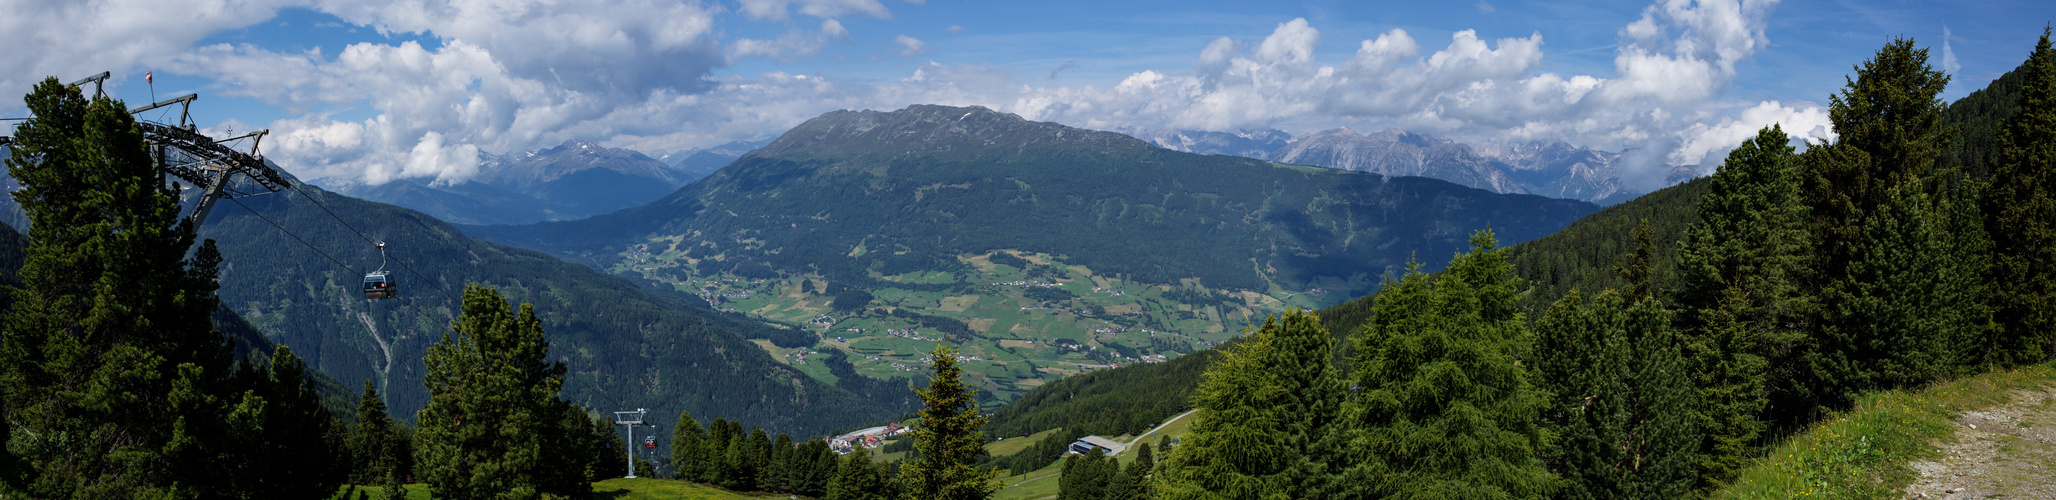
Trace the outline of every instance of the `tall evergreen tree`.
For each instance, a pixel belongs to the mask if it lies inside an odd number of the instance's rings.
[[[1117,461],[1099,452],[1089,452],[1067,456],[1061,469],[1058,500],[1101,500],[1107,493],[1114,474],[1119,469]]]
[[[348,447],[354,461],[349,483],[365,485],[384,481],[399,460],[394,423],[387,411],[386,406],[371,381],[367,379],[360,397],[360,403],[357,409],[357,423],[350,436]]]
[[[435,497],[456,499],[491,498],[502,496],[533,497],[543,494],[577,497],[590,496],[590,483],[567,484],[548,467],[561,465],[546,457],[574,451],[554,448],[563,410],[555,398],[563,382],[564,365],[544,361],[549,346],[532,306],[523,303],[517,312],[492,288],[474,285],[466,288],[460,315],[424,358],[428,370],[424,380],[431,398],[418,417],[416,465]]]
[[[1399,283],[1388,283],[1377,297],[1372,316],[1358,340],[1356,387],[1344,409],[1345,468],[1339,481],[1343,488],[1335,497],[1537,498],[1553,493],[1559,481],[1536,455],[1551,439],[1538,422],[1541,410],[1548,405],[1547,395],[1529,382],[1530,372],[1517,359],[1532,340],[1517,306],[1519,282],[1489,229],[1473,234],[1471,251],[1457,256],[1443,275],[1431,278],[1415,264]],[[1191,451],[1182,448],[1173,461]]]
[[[1676,296],[1681,308],[1678,324],[1690,334],[1685,342],[1700,392],[1697,414],[1702,435],[1700,472],[1705,486],[1720,484],[1732,476],[1751,455],[1750,448],[1765,429],[1764,413],[1775,393],[1790,405],[1800,404],[1809,392],[1791,385],[1797,368],[1797,348],[1806,344],[1805,320],[1813,302],[1799,287],[1807,277],[1808,241],[1805,206],[1800,199],[1798,163],[1787,136],[1775,124],[1739,145],[1710,179],[1709,191],[1696,205],[1701,220],[1685,232],[1678,258],[1682,285]]]
[[[709,437],[703,444],[701,454],[706,461],[700,481],[704,483],[718,485],[728,484],[736,466],[728,454],[731,444],[737,438],[732,423],[724,418],[717,417],[709,426]]]
[[[2003,364],[2041,363],[2056,355],[2056,196],[2050,191],[2056,188],[2056,51],[2051,51],[2050,32],[2047,27],[2022,70],[2018,113],[2006,120],[2001,131],[2001,161],[1990,181],[1983,212],[1987,218],[1995,254],[1989,274],[1997,317],[2004,334],[1978,347],[1992,355],[1985,361]]]
[[[1817,403],[1817,408],[1776,408],[1788,422],[1810,419],[1822,409],[1847,405],[1854,392],[1901,387],[1929,380],[1951,369],[1957,355],[1950,349],[1977,327],[1958,318],[1974,291],[1954,289],[1946,275],[1961,268],[1960,259],[1982,257],[1952,254],[1939,202],[1956,186],[1934,172],[1940,148],[1950,135],[1942,121],[1943,103],[1936,97],[1950,79],[1927,65],[1927,51],[1898,38],[1857,69],[1857,75],[1831,103],[1830,116],[1840,141],[1811,148],[1801,157],[1810,214],[1816,222],[1813,289],[1818,290],[1819,313],[1811,325],[1813,349],[1802,355],[1806,366],[1801,378],[1809,392],[1792,399]]]
[[[0,395],[18,440],[9,447],[22,454],[27,495],[40,498],[93,498],[237,496],[219,464],[242,450],[222,449],[230,436],[261,419],[262,399],[253,393],[231,394],[225,383],[233,364],[230,348],[209,320],[217,304],[216,267],[221,259],[209,240],[188,258],[195,240],[193,225],[179,217],[178,193],[162,183],[136,124],[120,101],[85,96],[51,77],[36,85],[23,102],[35,117],[16,128],[7,167],[22,188],[11,193],[30,221],[26,261],[18,274],[24,286],[7,288],[12,305],[0,322]]]
[[[836,474],[827,486],[824,500],[886,500],[898,498],[888,479],[888,475],[873,463],[868,451],[860,449],[843,456]]]
[[[320,404],[313,381],[305,376],[305,365],[286,345],[275,346],[267,366],[245,361],[230,382],[231,387],[256,395],[265,402],[254,418],[252,429],[229,437],[235,451],[229,455],[236,457],[212,465],[231,470],[228,479],[234,491],[247,498],[311,498],[331,495],[347,480],[350,470],[342,434],[333,431],[342,425]]]
[[[789,436],[781,432],[771,445],[763,466],[758,472],[758,479],[761,489],[772,492],[789,493],[793,491],[790,485],[785,481],[788,476],[792,452],[794,448]]]
[[[673,441],[671,445],[671,458],[675,476],[688,481],[702,481],[706,470],[705,456],[703,452],[705,433],[698,421],[693,418],[689,412],[681,412],[678,420],[674,427]]]
[[[1683,337],[1673,326],[1673,313],[1652,296],[1629,305],[1625,313],[1623,328],[1634,355],[1628,357],[1627,384],[1632,390],[1625,436],[1629,461],[1625,464],[1628,476],[1624,497],[1640,499],[1671,499],[1688,497],[1698,481],[1697,459],[1700,427],[1693,411],[1698,395],[1691,379],[1691,367],[1682,349]]]
[[[919,411],[920,421],[912,433],[918,456],[902,465],[899,475],[910,500],[977,500],[987,498],[997,489],[996,470],[982,469],[973,464],[984,453],[982,428],[988,419],[979,412],[975,391],[963,382],[955,350],[940,344],[931,352],[933,377],[927,390],[918,391],[925,406]]]
[[[1261,327],[1231,349],[1208,371],[1192,401],[1199,409],[1190,438],[1182,453],[1170,457],[1155,486],[1163,498],[1195,498],[1213,496],[1235,499],[1259,498],[1324,491],[1327,473],[1324,466],[1332,454],[1327,452],[1334,442],[1326,440],[1340,413],[1342,385],[1332,366],[1333,338],[1310,311],[1292,309],[1282,316],[1269,317]]]
[[[1552,396],[1551,403],[1541,414],[1543,422],[1557,434],[1558,440],[1544,454],[1551,467],[1564,481],[1564,498],[1622,498],[1626,493],[1628,476],[1622,465],[1630,461],[1627,440],[1631,397],[1625,376],[1631,355],[1620,327],[1623,319],[1620,295],[1609,290],[1588,301],[1575,289],[1555,303],[1535,325],[1534,365],[1542,387]]]

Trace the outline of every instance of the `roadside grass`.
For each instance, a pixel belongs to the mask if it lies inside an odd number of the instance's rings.
[[[1962,412],[2007,403],[2015,390],[2040,388],[2056,383],[2056,366],[2037,365],[1993,372],[1938,383],[1917,391],[1891,391],[1865,395],[1852,410],[1831,416],[1775,446],[1768,455],[1746,469],[1733,482],[1710,496],[1719,499],[1858,498],[1894,498],[1917,477],[1909,466],[1910,461],[1936,458],[1941,455],[1934,443],[1955,441],[1954,419]]]

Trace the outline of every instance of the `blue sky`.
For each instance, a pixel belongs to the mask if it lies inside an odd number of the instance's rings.
[[[1829,139],[1823,106],[1855,66],[1895,35],[1911,37],[1932,50],[1930,64],[1956,75],[1944,98],[1957,99],[2020,63],[2056,10],[2045,2],[1778,2],[1761,0],[1540,2],[980,2],[877,0],[755,0],[703,3],[666,0],[610,0],[570,4],[527,0],[377,1],[304,0],[59,2],[0,0],[0,26],[23,46],[0,56],[0,95],[18,96],[43,75],[69,79],[107,69],[117,74],[108,91],[131,104],[199,91],[194,117],[215,132],[271,128],[266,152],[296,174],[333,183],[378,183],[401,177],[433,177],[455,182],[475,173],[480,155],[523,151],[578,138],[660,154],[744,139],[767,138],[819,113],[844,108],[896,109],[913,103],[974,104],[1086,128],[1278,128],[1299,134],[1339,126],[1365,130],[1399,127],[1482,143],[1560,140],[1603,149],[1652,151],[1652,164],[1707,164],[1759,127],[1775,122],[1813,139]],[[0,115],[22,115],[18,97],[0,98]],[[145,70],[157,73],[155,89],[142,83]]]

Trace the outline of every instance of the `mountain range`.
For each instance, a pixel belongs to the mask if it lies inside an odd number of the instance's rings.
[[[1623,153],[1597,150],[1557,142],[1481,147],[1397,129],[1363,133],[1344,127],[1295,136],[1275,128],[1229,132],[1165,129],[1125,129],[1120,131],[1168,149],[1201,154],[1224,154],[1279,162],[1377,173],[1386,175],[1430,177],[1503,194],[1531,194],[1611,205],[1641,194],[1623,186],[1618,172]]]
[[[518,226],[464,226],[473,235],[673,286],[718,307],[812,329],[871,376],[889,376],[917,365],[934,339],[957,339],[984,387],[1007,396],[1056,377],[1200,349],[1234,336],[1242,326],[1289,307],[1315,307],[1367,292],[1414,260],[1437,263],[1464,246],[1471,232],[1491,226],[1509,243],[1546,235],[1599,208],[1591,203],[1529,195],[1498,194],[1437,180],[1283,164],[1242,157],[1175,152],[1123,134],[1072,128],[981,108],[919,105],[896,111],[837,111],[807,121],[714,174],[652,203],[593,218]],[[773,350],[786,360],[821,354],[816,348]]]
[[[652,201],[702,176],[632,150],[604,147],[594,143],[574,140],[554,147],[504,156],[481,154],[477,176],[457,181],[441,181],[429,178],[403,178],[376,185],[328,182],[345,195],[416,209],[448,222],[476,224],[506,224],[575,219],[606,213]]]

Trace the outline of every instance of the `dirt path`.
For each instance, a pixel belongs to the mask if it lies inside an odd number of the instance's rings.
[[[2052,498],[2056,498],[2056,388],[2046,387],[2039,391],[2015,390],[2011,402],[1980,410],[1966,412],[1955,420],[1957,441],[1940,448],[1944,456],[1939,462],[1919,461],[1910,464],[1920,477],[1905,490],[1904,498],[1915,499]]]

